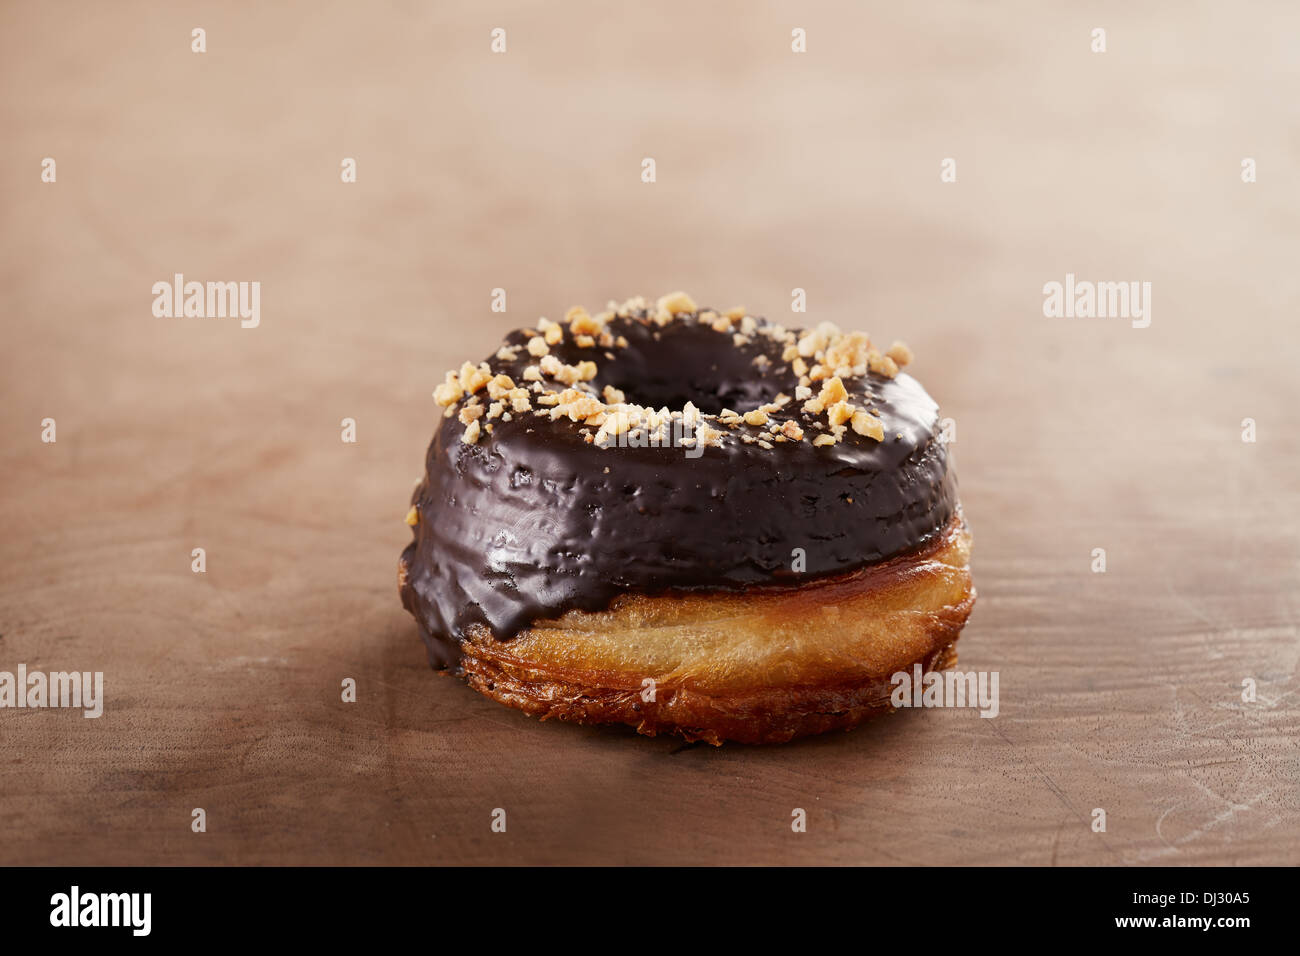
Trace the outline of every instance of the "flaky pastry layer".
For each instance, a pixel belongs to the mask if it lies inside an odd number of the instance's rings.
[[[675,731],[691,741],[765,743],[854,726],[873,713],[889,709],[890,676],[919,662],[926,672],[956,664],[955,643],[976,599],[969,569],[971,536],[959,510],[945,530],[921,550],[849,573],[793,586],[652,596],[626,595],[602,613],[572,611],[555,620],[538,622],[508,641],[499,641],[484,627],[471,628],[461,646],[461,669],[468,684],[493,699],[539,717],[587,724],[624,723],[647,735]]]

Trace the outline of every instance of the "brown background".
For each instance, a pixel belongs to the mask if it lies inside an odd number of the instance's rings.
[[[1111,864],[1292,862],[1300,858],[1297,644],[1300,507],[1296,309],[1300,245],[1300,17],[1289,3],[1056,9],[1052,4],[803,4],[464,4],[0,5],[0,304],[3,324],[0,668],[104,670],[108,704],[99,721],[68,711],[0,711],[0,863],[738,862]],[[768,749],[696,746],[529,720],[432,673],[394,588],[408,496],[437,412],[429,395],[446,367],[490,353],[505,330],[574,305],[685,288],[704,304],[744,306],[787,322],[793,287],[808,289],[809,315],[912,343],[918,375],[958,424],[957,455],[981,598],[960,646],[963,668],[1001,671],[1002,716],[904,711],[850,734]],[[1041,287],[1069,271],[1084,279],[1152,281],[1153,325],[1043,318]],[[262,324],[153,318],[151,286],[178,271],[193,279],[262,282]],[[508,54],[488,53],[493,26],[508,29]],[[339,183],[342,157],[358,159],[359,183]],[[508,289],[508,315],[488,311],[493,287]],[[808,29],[809,53],[790,53],[792,27]],[[658,183],[639,182],[641,157],[657,158]],[[958,183],[939,183],[941,158],[957,158]],[[359,444],[340,442],[341,418],[359,421]],[[208,53],[190,53],[191,27],[207,28]],[[808,809],[809,833],[790,832],[791,808]],[[1240,182],[1243,156],[1258,159],[1259,183]],[[1109,52],[1089,52],[1093,26],[1107,28]],[[492,808],[508,809],[508,833],[489,832]],[[207,574],[190,573],[191,548],[207,548]],[[58,419],[58,443],[40,443],[44,416]],[[58,160],[57,184],[39,182],[44,156]],[[1109,572],[1090,573],[1092,548],[1107,549]],[[190,832],[191,808],[207,809],[208,833]],[[342,678],[358,680],[359,702],[340,702]],[[1241,703],[1242,678],[1258,680],[1259,702]],[[1240,441],[1242,418],[1258,421],[1258,443]],[[1108,832],[1090,832],[1092,808],[1108,811]]]

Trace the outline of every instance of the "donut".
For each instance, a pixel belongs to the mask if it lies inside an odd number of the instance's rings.
[[[855,725],[890,708],[891,675],[948,668],[976,596],[969,568],[971,533],[962,512],[936,403],[904,368],[914,357],[901,341],[881,352],[863,332],[844,332],[830,322],[795,330],[736,309],[701,309],[683,292],[650,301],[636,297],[593,316],[582,308],[509,334],[492,357],[448,372],[432,394],[441,414],[405,519],[414,535],[398,561],[401,603],[415,618],[431,664],[494,700],[544,719],[631,726],[643,734],[676,733],[689,741],[773,743]]]

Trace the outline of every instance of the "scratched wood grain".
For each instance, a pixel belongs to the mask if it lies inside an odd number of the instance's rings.
[[[495,6],[489,20],[469,6],[49,5],[0,6],[0,319],[3,323],[0,668],[103,670],[108,701],[98,721],[68,711],[0,710],[0,863],[663,863],[1256,864],[1300,861],[1297,585],[1300,581],[1300,443],[1296,385],[1300,184],[1295,7],[1192,4],[1175,17],[1113,5],[1078,13],[1027,4],[934,7],[662,4],[616,15],[600,4]],[[807,289],[811,321],[829,319],[913,344],[918,375],[956,421],[961,493],[975,532],[979,603],[960,645],[962,668],[1000,671],[1001,715],[902,711],[854,732],[770,749],[707,747],[532,721],[431,672],[395,590],[395,560],[409,533],[401,521],[436,414],[428,394],[446,366],[489,353],[505,330],[577,304],[685,288],[702,301],[786,318],[792,287]],[[262,282],[262,324],[153,318],[151,285],[179,271],[194,279]],[[1151,324],[1043,318],[1041,286],[1070,272],[1084,279],[1152,282]],[[489,53],[490,27],[508,29],[508,53]],[[357,158],[358,183],[339,182],[341,158]],[[1090,53],[1089,30],[1107,28],[1109,51]],[[792,27],[808,30],[808,54],[790,53]],[[508,314],[488,311],[494,287],[508,289]],[[208,53],[189,52],[192,27],[207,29]],[[939,183],[942,158],[957,159],[958,182]],[[342,418],[357,419],[359,442],[340,442]],[[1240,181],[1242,157],[1257,159],[1258,183]],[[657,159],[658,182],[639,182],[644,156]],[[57,443],[39,441],[43,417],[57,419]],[[808,833],[790,832],[794,807],[808,810]],[[190,572],[193,547],[207,549],[207,573]],[[39,182],[45,156],[57,159],[57,183]],[[495,807],[508,810],[507,833],[489,832]],[[194,807],[207,810],[208,832],[190,832]],[[358,681],[357,703],[339,700],[345,677]],[[1107,573],[1091,572],[1092,549],[1106,549]],[[1257,421],[1258,441],[1241,442],[1242,419]],[[1241,701],[1242,679],[1257,681],[1257,702]],[[1093,808],[1107,811],[1106,833],[1091,831]]]

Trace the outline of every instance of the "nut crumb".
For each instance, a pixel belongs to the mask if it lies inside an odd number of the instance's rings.
[[[661,325],[670,321],[674,314],[689,313],[697,312],[697,306],[691,297],[684,292],[679,291],[663,296],[657,302],[656,319]]]
[[[464,393],[456,373],[448,371],[444,382],[435,389],[433,396],[437,404],[441,406],[450,406],[460,399]]]
[[[833,426],[841,425],[853,418],[854,414],[854,407],[846,401],[839,401],[830,406],[827,412],[829,423]]]
[[[872,438],[877,441],[883,441],[884,435],[883,422],[866,411],[857,411],[852,415],[851,424],[853,429],[857,434]]]
[[[847,391],[840,378],[836,375],[824,383],[818,397],[824,406],[832,405],[845,400],[847,396]]]
[[[871,371],[889,378],[893,378],[898,374],[899,368],[894,359],[887,356],[883,356],[874,351],[868,356],[868,366]]]
[[[909,347],[902,341],[895,341],[885,353],[887,357],[891,359],[900,367],[910,364],[914,358],[913,354]]]

